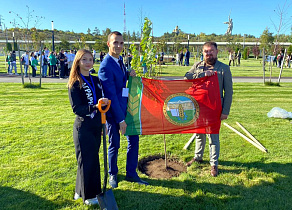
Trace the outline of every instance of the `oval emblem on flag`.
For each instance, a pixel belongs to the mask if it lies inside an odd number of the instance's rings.
[[[176,93],[178,94],[174,94],[167,97],[164,103],[163,110],[164,115],[169,122],[176,125],[183,126],[187,126],[192,124],[198,119],[199,115],[199,106],[196,100],[191,96],[187,94],[183,93]]]

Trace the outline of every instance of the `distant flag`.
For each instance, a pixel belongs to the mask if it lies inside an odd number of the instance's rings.
[[[189,133],[197,133],[218,134],[220,129],[220,124],[221,108],[222,110],[217,74],[213,76],[189,80],[174,80],[170,81],[149,79],[137,77],[130,77],[129,84],[129,96],[126,120],[127,126],[126,135],[139,135],[162,134]]]

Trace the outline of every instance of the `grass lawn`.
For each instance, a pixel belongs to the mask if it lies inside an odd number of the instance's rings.
[[[232,66],[230,67],[231,71],[233,77],[263,77],[263,73],[262,60],[260,59],[257,60],[252,58],[251,59],[245,60],[241,59],[241,65],[239,66]],[[195,62],[195,60],[190,60],[190,66],[180,66],[174,65],[171,63],[167,63],[167,65],[164,65],[160,67],[158,65],[156,71],[162,71],[161,75],[164,76],[174,76],[183,77],[187,71],[189,71],[191,67]],[[285,68],[284,66],[282,73],[282,77],[292,77],[292,68]],[[278,77],[281,69],[274,66],[272,68],[272,77]],[[266,77],[267,79],[270,75],[270,72],[268,64],[266,64],[265,78]],[[219,62],[220,61],[228,65],[228,59],[224,58],[219,58]]]
[[[151,184],[147,187],[124,181],[125,173],[126,148],[127,144],[126,139],[122,138],[118,161],[120,186],[113,190],[119,209],[239,209],[291,209],[292,197],[292,159],[291,155],[292,147],[292,126],[291,121],[284,119],[267,118],[267,113],[274,107],[280,107],[288,111],[292,112],[292,83],[282,83],[281,87],[250,83],[234,83],[234,98],[229,118],[226,122],[237,129],[236,121],[241,123],[268,149],[270,153],[263,153],[245,140],[222,125],[220,136],[221,142],[221,150],[219,162],[219,175],[215,178],[210,176],[208,148],[205,149],[204,163],[200,165],[194,164],[184,173],[178,177],[167,180],[152,179],[139,172],[140,176]],[[69,102],[65,83],[51,84],[43,84],[41,89],[22,88],[21,84],[0,83],[0,209],[94,209],[83,205],[82,200],[74,201],[73,197],[75,185],[76,163],[72,133],[74,118]],[[181,149],[193,134],[166,135],[168,155],[179,158],[183,162],[189,161],[193,156],[195,146],[194,142],[187,150]],[[156,154],[163,154],[163,135],[140,136],[140,158]],[[102,161],[102,151],[100,155]]]
[[[236,77],[262,77],[263,75],[262,59],[258,59],[258,60],[251,58],[252,59],[245,60],[241,59],[241,66],[231,66],[231,71],[233,76]],[[156,68],[156,72],[161,72],[161,76],[170,76],[183,77],[187,71],[189,71],[191,67],[197,60],[191,59],[190,62],[190,66],[181,66],[175,65],[171,63],[167,63],[166,65],[158,66],[157,64]],[[8,73],[7,72],[7,63],[5,67],[5,58],[4,56],[0,56],[0,74]],[[292,68],[284,68],[282,73],[282,77],[292,77]],[[279,75],[280,69],[275,66],[272,69],[272,77],[278,77]],[[267,79],[270,75],[270,71],[267,63],[265,74]],[[218,59],[224,63],[228,64],[228,59],[226,58],[220,58]],[[17,65],[17,70],[20,75],[21,70],[20,69],[19,62]],[[99,67],[99,64],[95,64],[94,69],[98,71]],[[39,71],[39,66],[38,69]]]

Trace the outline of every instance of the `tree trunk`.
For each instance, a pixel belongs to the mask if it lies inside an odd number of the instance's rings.
[[[263,82],[265,85],[265,50],[263,47]]]
[[[283,68],[284,61],[286,57],[287,50],[285,49],[282,61],[281,66],[281,67],[278,79],[278,83],[280,84],[280,81]]]

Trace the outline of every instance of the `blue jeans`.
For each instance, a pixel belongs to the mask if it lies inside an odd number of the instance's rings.
[[[17,73],[17,68],[16,63],[11,62],[10,65],[10,72],[11,74],[14,67],[15,73],[16,75]]]
[[[219,134],[196,134],[196,143],[195,154],[195,158],[199,160],[202,160],[205,147],[206,143],[206,135],[208,136],[209,142],[210,163],[211,166],[218,166],[218,161],[220,149]]]
[[[8,64],[7,74],[8,73],[10,73],[10,64]]]
[[[47,76],[47,65],[43,65],[42,68],[42,75],[43,77]]]
[[[24,65],[24,72],[25,76],[28,76],[28,65]]]

